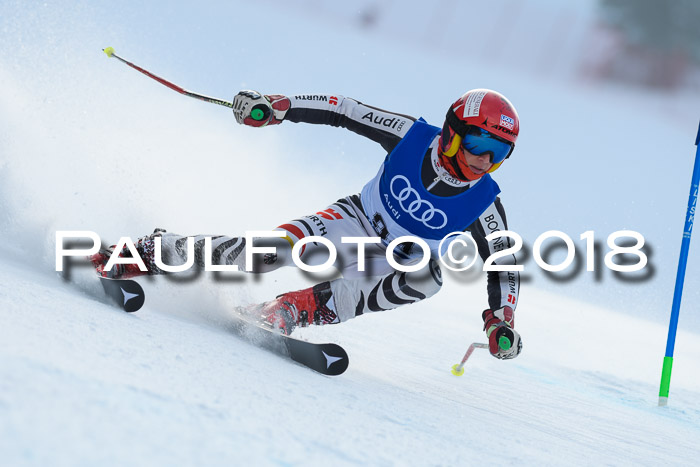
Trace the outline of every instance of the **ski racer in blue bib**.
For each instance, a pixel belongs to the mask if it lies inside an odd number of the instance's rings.
[[[519,119],[515,107],[502,95],[489,89],[475,89],[466,93],[450,106],[442,127],[431,126],[423,120],[382,110],[342,96],[317,94],[263,95],[255,91],[240,91],[233,100],[233,113],[238,123],[254,127],[265,127],[288,121],[342,127],[379,143],[387,153],[375,176],[365,184],[360,193],[345,197],[318,212],[278,225],[284,236],[276,246],[278,254],[268,254],[256,262],[254,272],[263,273],[292,264],[290,250],[295,243],[308,236],[326,237],[337,249],[342,277],[302,290],[286,293],[248,310],[261,322],[288,335],[298,326],[339,323],[366,313],[382,311],[417,302],[433,296],[442,286],[440,241],[451,232],[468,232],[472,236],[483,260],[511,245],[507,236],[486,240],[489,234],[507,229],[505,211],[499,198],[500,188],[490,175],[512,154],[519,131]],[[520,280],[518,271],[487,272],[488,307],[482,314],[491,354],[500,359],[514,358],[521,352],[522,341],[514,326],[514,313],[518,300]],[[398,272],[386,261],[387,244],[403,236],[417,237],[427,243],[432,257],[423,271]],[[154,261],[154,237],[161,237],[162,256],[168,265],[185,263],[187,237],[159,230],[138,240],[137,249],[148,269],[145,274],[163,274]],[[221,235],[212,239],[212,264],[244,266],[246,238]],[[99,274],[125,278],[145,273],[130,264],[121,264],[109,272],[102,270],[113,251],[107,249],[91,257]],[[410,265],[425,253],[413,243],[404,241],[394,251],[394,256]],[[301,248],[301,257],[306,264],[312,264],[316,253],[327,259],[327,248],[318,242],[308,242]],[[380,237],[378,242],[364,244],[364,268],[359,268],[357,245],[341,242],[342,237]],[[203,236],[195,236],[196,264],[203,267]],[[516,265],[515,256],[509,254],[494,261],[496,265]]]

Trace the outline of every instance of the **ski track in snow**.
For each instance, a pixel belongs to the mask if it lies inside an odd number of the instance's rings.
[[[544,329],[524,331],[524,354],[513,362],[500,362],[480,350],[474,353],[461,379],[450,374],[449,367],[460,360],[469,339],[481,339],[467,316],[456,309],[442,308],[438,296],[430,306],[414,305],[402,310],[365,316],[338,326],[300,329],[297,334],[310,340],[338,342],[349,351],[350,369],[340,377],[324,377],[236,338],[213,320],[202,320],[195,299],[184,301],[178,317],[158,307],[158,293],[168,292],[166,284],[146,283],[147,305],[136,314],[128,314],[52,275],[38,276],[8,257],[0,277],[0,449],[10,465],[143,464],[216,465],[252,463],[265,465],[390,464],[438,465],[511,463],[541,465],[546,463],[680,465],[697,455],[700,414],[693,406],[699,395],[696,388],[672,387],[671,407],[655,408],[656,381],[642,381],[555,363],[537,354],[542,344],[567,356],[566,339]],[[576,329],[580,334],[598,333],[601,340],[615,339],[616,330],[589,324]],[[651,358],[651,366],[660,358],[640,352],[640,358]],[[613,324],[620,318],[607,312]]]

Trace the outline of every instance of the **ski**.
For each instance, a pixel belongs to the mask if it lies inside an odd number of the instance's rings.
[[[330,376],[336,376],[342,374],[348,368],[349,360],[347,353],[341,346],[331,343],[312,343],[281,334],[264,327],[259,323],[237,312],[233,317],[231,329],[235,334],[253,344],[301,364],[319,373]],[[143,306],[145,299],[145,294],[142,287],[136,281],[128,279],[115,279],[99,277],[106,294],[121,308],[127,312],[135,312]]]
[[[231,330],[237,335],[257,346],[263,348],[281,356],[286,357],[319,373],[330,376],[342,375],[348,367],[349,361],[347,353],[341,346],[331,343],[312,343],[281,334],[264,327],[260,324],[237,313],[231,326]]]
[[[100,277],[100,281],[106,294],[120,307],[125,311],[130,313],[139,310],[143,305],[145,301],[145,295],[142,287],[136,281],[128,279],[115,279]]]

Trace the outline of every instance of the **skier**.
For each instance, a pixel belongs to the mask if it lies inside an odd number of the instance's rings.
[[[256,255],[253,272],[264,273],[292,263],[290,250],[297,241],[309,236],[319,236],[330,240],[338,250],[337,266],[344,277],[285,294],[252,308],[262,323],[289,335],[297,326],[339,323],[363,314],[391,309],[432,297],[442,286],[438,246],[444,235],[457,231],[468,231],[476,242],[480,256],[484,259],[509,245],[508,236],[486,241],[487,234],[507,229],[505,212],[498,196],[500,189],[490,175],[511,155],[519,132],[519,119],[514,107],[504,96],[492,90],[476,89],[467,92],[451,105],[441,129],[409,116],[385,111],[339,95],[263,95],[255,91],[240,91],[233,100],[233,113],[238,124],[256,127],[276,125],[286,121],[328,125],[345,128],[379,143],[388,154],[375,177],[366,184],[360,193],[340,199],[322,211],[279,225],[284,237],[254,243],[276,246],[277,254]],[[489,309],[483,311],[482,316],[491,354],[500,359],[512,359],[520,353],[522,342],[514,326],[514,314],[519,294],[519,275],[517,271],[489,272],[487,289]],[[163,262],[169,265],[184,264],[187,258],[186,237],[156,229],[153,234],[140,238],[135,245],[148,271],[143,273],[135,264],[116,264],[111,271],[103,270],[113,250],[105,248],[91,258],[99,274],[107,277],[126,278],[144,274],[163,274],[154,261],[154,237],[161,237]],[[431,259],[422,271],[398,272],[385,260],[386,247],[392,240],[405,235],[421,237],[431,248]],[[219,236],[212,239],[212,264],[235,265],[245,271],[246,238]],[[394,256],[405,264],[416,264],[423,256],[422,248],[413,243],[404,243],[394,250]],[[365,272],[358,269],[358,244],[341,243],[341,237],[380,237],[381,243],[364,243]],[[307,264],[314,264],[317,255],[327,259],[328,251],[322,244],[310,242],[302,247],[300,257]],[[204,236],[195,238],[195,263],[204,267]],[[500,257],[494,264],[515,265],[515,256]],[[124,248],[119,255],[128,256],[129,252]]]

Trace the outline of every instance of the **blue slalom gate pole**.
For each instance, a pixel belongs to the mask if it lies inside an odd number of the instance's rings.
[[[673,300],[665,355],[663,365],[659,396],[659,406],[666,406],[668,402],[673,357],[681,300],[691,236],[694,218],[698,197],[698,192],[700,181],[700,126],[695,140],[696,148],[696,154],[686,217],[685,227],[682,241],[677,273]]]

